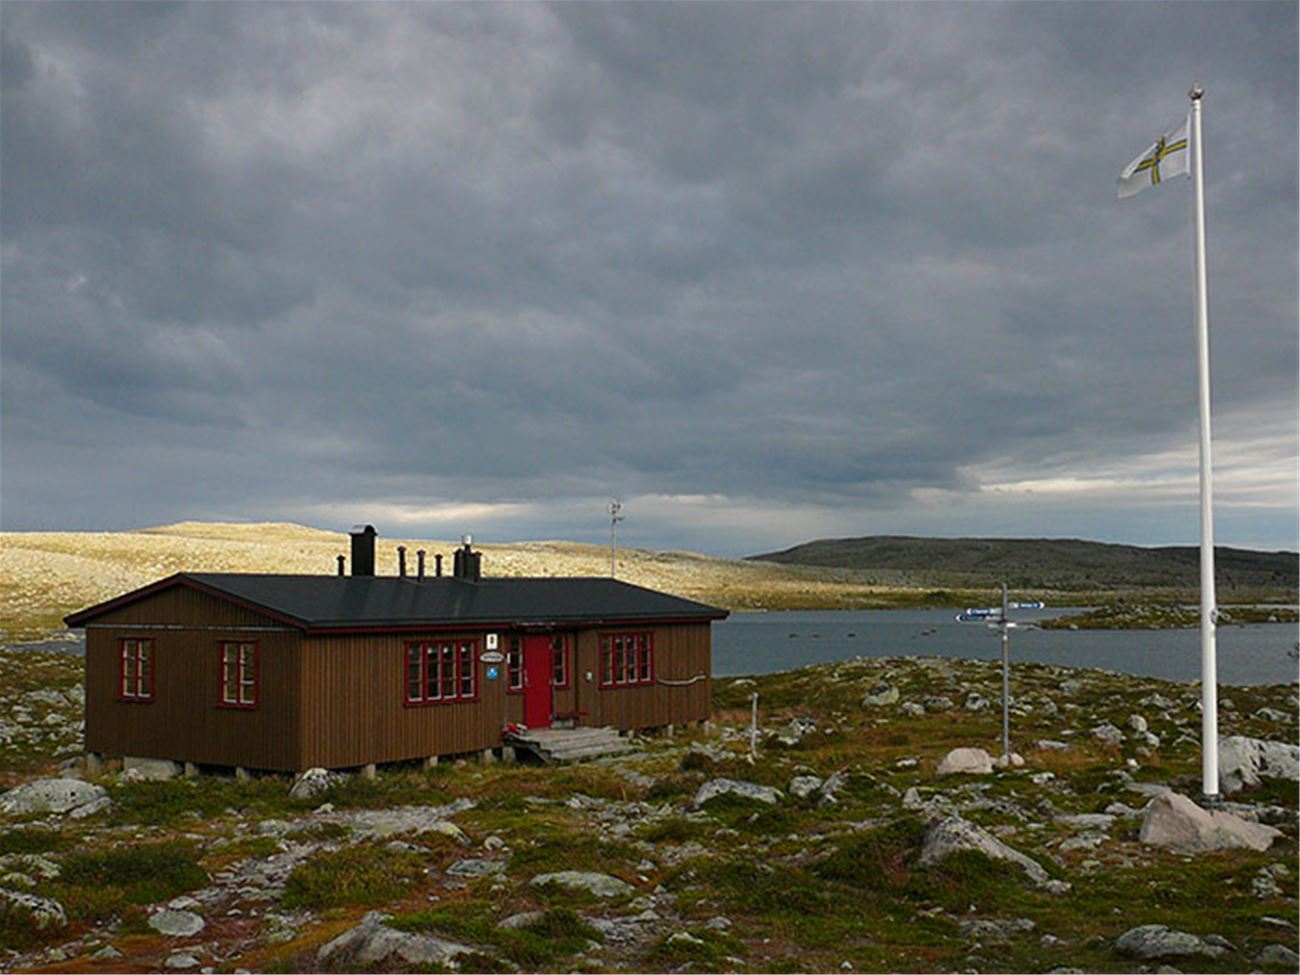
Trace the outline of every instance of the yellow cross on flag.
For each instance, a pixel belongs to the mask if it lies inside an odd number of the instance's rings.
[[[1121,199],[1135,195],[1147,187],[1157,185],[1176,175],[1186,175],[1190,173],[1189,158],[1188,121],[1186,117],[1179,125],[1162,137],[1126,166],[1117,182],[1117,196]]]

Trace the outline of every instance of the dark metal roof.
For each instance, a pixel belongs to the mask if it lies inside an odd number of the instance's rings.
[[[403,577],[181,573],[155,584],[67,617],[68,626],[80,626],[104,612],[174,585],[182,585],[225,598],[308,630],[434,627],[465,624],[528,625],[551,623],[721,619],[729,615],[725,610],[608,578],[494,578],[470,581],[449,577]]]

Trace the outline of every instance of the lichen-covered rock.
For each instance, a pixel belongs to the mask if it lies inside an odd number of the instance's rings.
[[[330,771],[320,767],[314,767],[306,770],[297,777],[290,788],[289,794],[291,798],[298,799],[313,798],[348,778],[344,774]]]
[[[529,883],[535,887],[543,887],[551,883],[569,889],[585,891],[597,897],[608,898],[622,896],[633,893],[635,888],[620,879],[603,873],[576,871],[561,871],[536,875]]]
[[[1128,929],[1116,939],[1115,948],[1120,954],[1145,960],[1185,957],[1201,955],[1213,958],[1219,957],[1227,952],[1224,948],[1210,944],[1196,935],[1171,929],[1162,924],[1148,924]]]
[[[926,831],[918,863],[923,866],[939,863],[955,852],[973,850],[995,859],[1008,861],[1017,865],[1037,884],[1047,884],[1050,879],[1045,869],[1036,861],[1012,848],[981,828],[957,816],[953,816],[933,822]]]
[[[77,818],[105,808],[110,802],[107,791],[100,786],[74,779],[40,779],[19,786],[0,795],[0,812],[15,815],[70,814]]]
[[[721,795],[730,794],[772,805],[780,801],[783,795],[780,790],[750,782],[725,778],[718,778],[705,783],[698,789],[692,804],[698,809],[711,799]]]
[[[937,774],[944,775],[960,773],[971,774],[989,774],[993,772],[992,758],[984,749],[978,748],[964,747],[951,750],[941,761],[936,770]]]
[[[1143,843],[1191,853],[1234,848],[1265,850],[1281,832],[1273,827],[1247,821],[1229,813],[1203,809],[1190,799],[1177,793],[1167,792],[1153,798],[1146,808],[1138,839]]]
[[[15,908],[28,914],[31,918],[32,926],[37,930],[42,931],[59,929],[65,926],[67,922],[66,914],[61,904],[55,900],[28,893],[0,888],[0,905],[6,912]]]
[[[791,780],[787,787],[789,794],[800,800],[806,799],[821,788],[823,780],[814,775],[798,775]]]
[[[152,915],[148,921],[149,927],[167,937],[191,937],[201,932],[206,925],[204,919],[199,915],[191,911],[183,910],[164,909]]]
[[[1220,788],[1226,793],[1238,791],[1244,786],[1258,785],[1263,778],[1300,781],[1300,746],[1244,736],[1229,736],[1219,740],[1219,764]]]
[[[879,682],[868,688],[860,704],[865,707],[885,706],[897,702],[900,696],[898,688],[886,682]]]
[[[1093,738],[1104,744],[1112,746],[1120,746],[1124,740],[1124,733],[1113,724],[1106,722],[1093,727],[1090,732]]]
[[[458,955],[470,953],[476,949],[429,935],[404,932],[388,927],[384,922],[386,917],[378,912],[369,912],[360,924],[322,946],[317,953],[317,963],[335,966],[345,963],[358,969],[365,969],[372,966],[399,966],[409,971],[416,966],[450,966]]]

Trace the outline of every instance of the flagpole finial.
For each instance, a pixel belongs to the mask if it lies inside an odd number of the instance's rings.
[[[1203,96],[1204,90],[1199,83],[1194,83],[1192,87],[1189,91],[1189,98],[1193,101],[1199,101]]]

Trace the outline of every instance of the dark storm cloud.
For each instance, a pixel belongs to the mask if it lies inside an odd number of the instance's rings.
[[[1186,185],[1116,204],[1112,184],[1121,166],[1182,112],[1191,80],[1206,84],[1216,405],[1220,437],[1270,436],[1228,472],[1242,492],[1241,541],[1285,546],[1295,536],[1294,487],[1277,474],[1295,454],[1296,22],[1293,4],[1013,4],[105,5],[7,3],[3,9],[2,92],[5,527],[126,526],[183,517],[338,517],[349,504],[434,530],[464,502],[507,505],[486,529],[532,536],[595,532],[603,497],[639,498],[644,543],[749,551],[814,532],[953,531],[951,512],[967,511],[971,533],[1019,533],[990,491],[1062,533],[1187,541],[1148,510],[1169,454],[1195,438]],[[1101,502],[1068,487],[1101,471],[1108,486]],[[90,485],[80,472],[109,466],[113,477]]]

